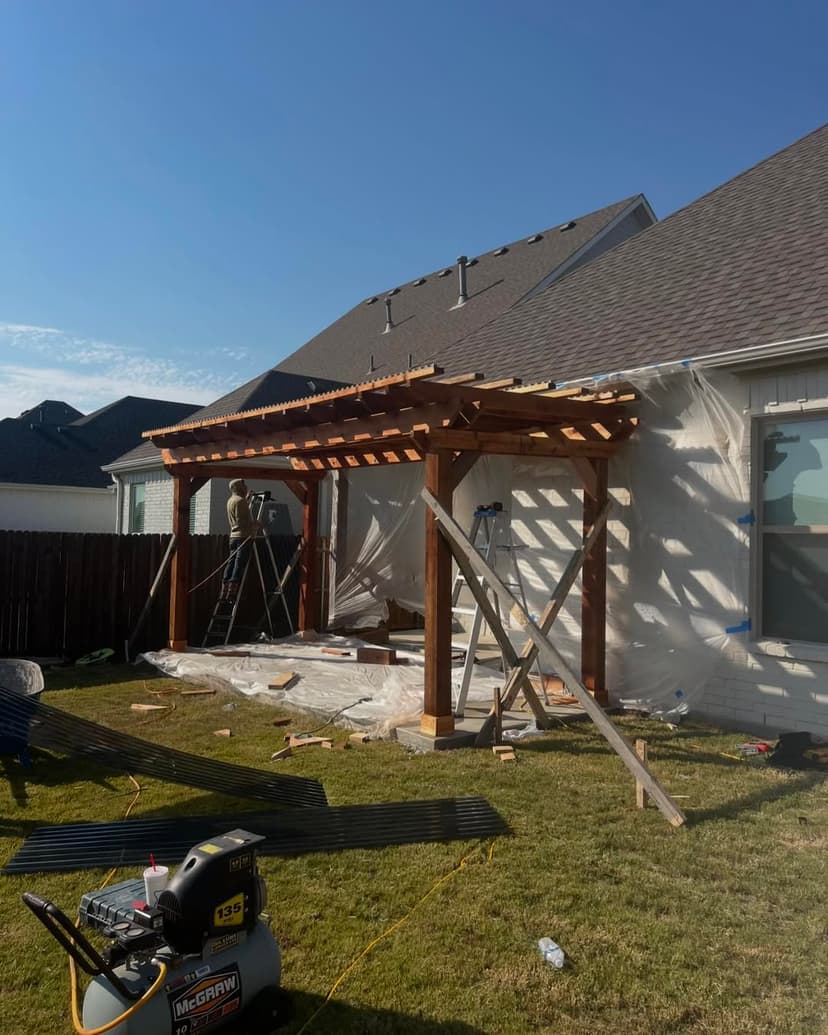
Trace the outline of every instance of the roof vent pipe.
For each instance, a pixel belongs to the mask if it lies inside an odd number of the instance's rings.
[[[459,287],[459,293],[457,306],[461,306],[465,304],[468,298],[467,293],[466,266],[468,261],[467,256],[460,255],[457,260]]]
[[[391,297],[386,297],[384,301],[386,310],[386,325],[383,333],[387,334],[393,329],[395,325],[392,319],[391,312]]]

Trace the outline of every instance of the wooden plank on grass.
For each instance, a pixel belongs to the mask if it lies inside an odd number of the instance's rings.
[[[441,531],[450,545],[456,558],[463,557],[497,594],[505,611],[516,608],[523,613],[525,631],[541,653],[549,659],[571,693],[576,696],[605,738],[634,776],[644,787],[667,820],[675,826],[681,826],[687,820],[682,811],[636,754],[634,748],[615,726],[579,679],[563,657],[546,636],[523,610],[520,604],[471,543],[458,525],[426,488],[421,491],[421,496],[434,515]]]
[[[645,809],[648,803],[649,797],[645,788],[637,779],[636,781],[636,804],[639,809]],[[645,765],[647,762],[647,744],[645,740],[641,739],[636,739],[635,744],[635,750],[637,755]]]

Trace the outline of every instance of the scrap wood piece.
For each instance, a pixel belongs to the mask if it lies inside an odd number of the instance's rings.
[[[230,728],[221,728],[223,729],[214,730],[213,732],[215,736],[232,737],[232,732]]]
[[[291,808],[247,813],[237,811],[218,815],[165,817],[159,819],[67,824],[36,829],[4,868],[3,873],[61,872],[111,866],[142,866],[147,862],[147,845],[152,845],[155,859],[166,864],[179,864],[193,846],[243,824],[266,838],[257,848],[263,856],[294,856],[309,853],[458,840],[477,840],[509,833],[507,824],[486,799],[478,797],[464,798],[365,804],[316,809]],[[296,779],[281,775],[280,780]]]
[[[169,710],[169,705],[153,704],[133,703],[129,706],[131,711],[143,713],[146,712],[151,712],[165,710]]]
[[[195,689],[193,690],[187,690],[181,691],[181,696],[193,697],[202,696],[215,695],[216,691],[215,689]]]
[[[331,740],[325,739],[321,745],[323,749],[339,751],[348,750],[352,747],[349,741],[335,742]]]
[[[516,761],[517,757],[513,745],[509,744],[505,745],[493,745],[492,749],[493,753],[499,760],[504,762],[509,761]]]
[[[32,698],[9,690],[0,685],[0,732],[4,736],[119,772],[142,774],[175,783],[238,797],[295,806],[326,807],[327,801],[322,784],[311,778],[283,775],[196,755],[142,739],[69,714]]]
[[[301,737],[291,734],[289,738],[289,746],[295,749],[300,748],[304,748],[312,746],[323,746],[331,743],[330,738],[316,737],[311,736],[305,737]]]
[[[370,741],[370,737],[368,734],[361,732],[354,732],[349,735],[349,741],[356,743],[360,743],[364,744]]]
[[[375,646],[357,648],[357,661],[362,663],[388,665],[397,665],[397,659],[396,649]]]
[[[680,826],[686,822],[685,815],[644,763],[638,758],[632,745],[620,732],[577,676],[557,649],[524,611],[524,630],[537,648],[560,674],[567,688],[579,701],[616,753],[653,799],[664,816],[673,826]],[[458,525],[428,489],[422,488],[421,496],[434,515],[439,528],[456,559],[463,557],[467,563],[496,594],[506,612],[516,606],[523,611],[522,607],[466,536]]]
[[[273,678],[268,683],[268,689],[286,689],[297,677],[297,673],[293,672],[280,673],[280,674]]]
[[[292,719],[288,717],[279,717],[272,720],[272,725],[278,727],[289,725],[291,723]]]
[[[337,648],[327,647],[321,648],[321,653],[332,655],[341,656],[351,656],[352,651]]]
[[[289,746],[271,754],[271,761],[281,760],[288,757],[292,756],[292,748]]]

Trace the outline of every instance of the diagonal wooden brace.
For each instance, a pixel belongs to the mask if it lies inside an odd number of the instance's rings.
[[[547,635],[558,615],[566,598],[583,566],[586,556],[606,524],[611,507],[609,501],[601,510],[585,540],[570,560],[543,612],[537,625],[543,634]],[[522,650],[516,667],[510,674],[503,691],[503,708],[511,708],[538,654],[538,646],[529,638]]]
[[[459,554],[455,551],[449,538],[440,524],[440,531],[448,541],[455,559],[469,589],[480,609],[503,654],[507,667],[513,671],[518,664],[517,654],[495,608],[488,597],[486,591],[465,556]],[[540,728],[548,728],[549,721],[543,706],[527,678],[518,684],[519,689],[522,684],[526,699]]]
[[[683,813],[646,766],[638,757],[631,743],[622,735],[582,683],[557,649],[524,611],[520,604],[474,547],[454,520],[427,489],[422,489],[421,496],[434,515],[456,558],[463,556],[477,574],[485,580],[498,597],[506,612],[516,609],[523,617],[526,632],[541,654],[550,660],[570,693],[577,698],[605,738],[637,780],[649,794],[667,820],[674,826],[681,826],[687,821]]]

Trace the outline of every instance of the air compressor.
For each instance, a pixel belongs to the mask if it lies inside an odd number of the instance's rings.
[[[257,847],[265,838],[238,828],[193,847],[154,904],[146,901],[144,879],[134,879],[83,895],[79,912],[79,925],[102,933],[110,942],[102,954],[54,904],[27,891],[22,900],[69,954],[72,977],[72,1012],[78,1035],[188,1035],[192,1033],[243,1032],[250,1035],[270,1035],[289,1020],[289,1001],[280,986],[281,952],[265,915],[266,890],[256,864]],[[92,977],[83,999],[82,1020],[78,1012],[76,966]]]

